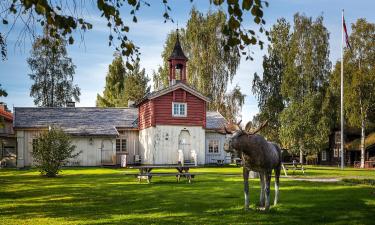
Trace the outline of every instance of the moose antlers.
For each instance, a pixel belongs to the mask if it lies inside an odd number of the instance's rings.
[[[250,132],[247,132],[247,133],[252,135],[257,133],[265,127],[267,126],[268,122],[268,120],[266,120],[263,124],[254,130]]]
[[[267,126],[268,122],[268,120],[267,120],[260,126],[254,130],[252,131],[243,130],[241,126],[240,125],[240,124],[242,120],[240,121],[236,124],[232,124],[232,126],[233,126],[238,130],[248,135],[253,135],[257,133],[261,130],[266,126]],[[228,131],[226,126],[224,126],[224,129],[227,134],[232,134],[233,132]],[[247,125],[246,127],[248,127]]]

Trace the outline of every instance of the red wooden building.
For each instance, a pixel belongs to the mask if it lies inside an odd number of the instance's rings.
[[[188,60],[181,47],[178,36],[173,51],[169,59],[169,86],[161,90],[156,91],[149,94],[135,104],[139,107],[139,129],[140,153],[143,158],[143,163],[148,164],[176,164],[179,160],[178,155],[182,153],[185,161],[197,160],[198,165],[212,162],[216,160],[220,160],[225,156],[221,146],[223,144],[225,136],[211,129],[208,135],[207,126],[207,104],[211,100],[200,93],[192,87],[187,84],[187,80],[186,65]],[[216,137],[214,142],[211,142],[205,138],[212,136]],[[226,122],[219,113],[215,113],[221,117],[222,124]],[[216,112],[208,112],[212,114]]]

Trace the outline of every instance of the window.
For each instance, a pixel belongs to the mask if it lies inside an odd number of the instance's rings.
[[[219,153],[219,140],[209,140],[208,148],[208,152],[211,153]]]
[[[172,115],[175,117],[186,117],[187,113],[186,114],[187,109],[185,108],[187,108],[187,104],[185,103],[172,103]]]
[[[116,139],[116,152],[127,152],[127,140],[125,139]]]
[[[321,156],[322,161],[327,161],[327,152],[326,151],[322,151]]]

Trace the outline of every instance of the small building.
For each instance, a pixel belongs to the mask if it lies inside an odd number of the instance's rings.
[[[14,127],[17,138],[17,167],[33,166],[32,151],[32,143],[43,130],[47,130],[50,125],[59,127],[72,136],[74,144],[81,153],[77,158],[70,162],[70,165],[85,166],[113,165],[119,164],[122,155],[126,155],[128,165],[136,163],[158,165],[163,164],[175,164],[188,162],[197,164],[224,163],[230,163],[230,157],[224,152],[223,147],[225,136],[224,127],[227,122],[220,113],[213,111],[207,111],[207,105],[211,100],[187,84],[186,64],[188,60],[184,54],[178,38],[169,61],[169,83],[168,87],[149,93],[129,108],[80,108],[76,107],[58,108],[40,108],[16,107]]]
[[[9,111],[5,103],[0,103],[0,166],[15,166],[16,164],[15,157],[16,159],[16,140],[13,129],[13,114]]]
[[[344,137],[344,161],[345,165],[350,166],[357,166],[360,162],[361,156],[361,152],[360,148],[361,138],[359,129],[351,128],[347,128]],[[336,130],[329,136],[329,148],[322,151],[318,154],[319,158],[318,159],[319,164],[324,165],[340,165],[341,161],[341,156],[340,143],[341,135],[340,131]],[[375,161],[375,132],[371,132],[365,139],[365,161]]]

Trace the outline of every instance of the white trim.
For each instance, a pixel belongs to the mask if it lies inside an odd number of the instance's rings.
[[[172,116],[175,117],[187,117],[187,103],[179,102],[172,102]],[[176,105],[181,106],[179,105],[184,105],[184,115],[181,115],[180,112],[180,107],[178,107],[178,109],[179,113],[177,114],[175,114],[174,110],[174,106]]]
[[[181,82],[178,83],[166,88],[156,92],[159,92],[153,96],[148,97],[147,99],[153,99],[161,96],[176,90],[180,89],[180,88],[201,99],[207,102],[208,102],[212,101],[207,97],[203,95],[196,90],[192,88]]]

